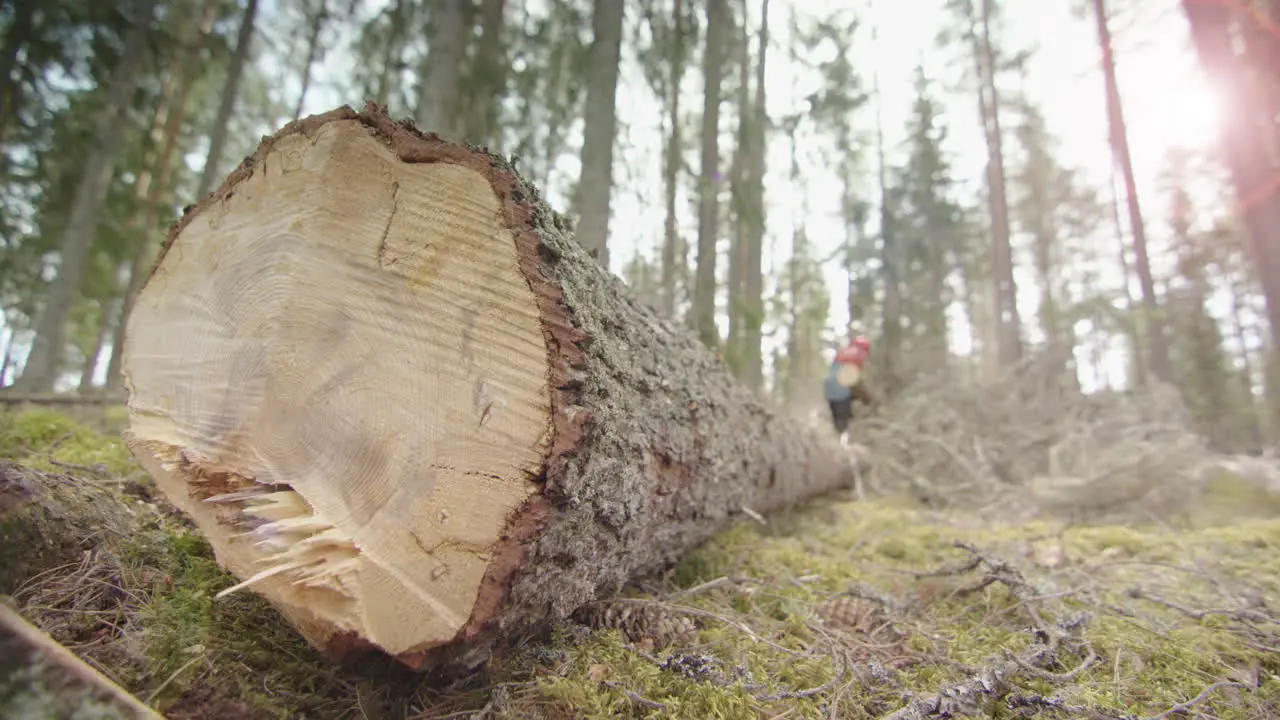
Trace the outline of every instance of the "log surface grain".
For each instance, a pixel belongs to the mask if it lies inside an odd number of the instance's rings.
[[[537,488],[507,517],[502,535],[485,555],[488,564],[468,618],[451,640],[397,653],[409,665],[474,665],[487,657],[498,642],[570,615],[576,608],[640,575],[663,568],[738,518],[787,507],[854,482],[849,456],[832,440],[779,415],[754,394],[731,379],[722,362],[685,330],[659,317],[576,244],[564,218],[549,209],[537,189],[523,180],[509,162],[484,150],[452,144],[391,119],[372,104],[360,112],[346,107],[291,123],[260,146],[215,192],[188,210],[171,231],[154,272],[163,272],[168,254],[194,218],[218,210],[271,156],[273,146],[292,135],[314,137],[331,123],[357,123],[407,165],[450,164],[481,175],[497,197],[501,224],[509,229],[519,269],[535,298],[545,349],[549,405],[540,467],[530,475]],[[353,632],[323,632],[299,626],[311,640],[336,655],[368,647],[370,642]],[[149,450],[136,442],[131,445],[142,460]]]

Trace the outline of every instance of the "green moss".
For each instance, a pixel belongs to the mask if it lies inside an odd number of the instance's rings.
[[[788,663],[751,653],[746,653],[739,677],[723,669],[733,663],[726,663],[701,675],[672,669],[664,669],[644,658],[628,647],[625,636],[615,631],[598,631],[574,650],[572,658],[559,674],[543,679],[539,684],[539,691],[569,717],[587,718],[640,717],[693,717],[720,720],[755,719],[771,702],[748,691],[749,679],[774,674],[784,688],[794,682],[819,684],[830,677],[830,667],[818,659],[810,658]],[[814,717],[810,701],[793,701],[802,712],[798,717]],[[738,645],[722,637],[711,645],[724,649]],[[627,693],[664,707],[652,707],[632,697]],[[715,656],[703,653],[700,658]]]
[[[688,554],[658,585],[628,592],[633,597],[661,597],[723,577],[752,579],[701,590],[678,601],[700,626],[695,640],[682,647],[652,647],[612,629],[558,629],[548,641],[523,643],[471,687],[447,689],[383,661],[342,668],[320,658],[270,606],[250,592],[214,599],[233,579],[218,566],[207,543],[176,515],[118,491],[119,483],[77,480],[43,475],[45,497],[22,514],[0,519],[0,569],[15,567],[9,587],[92,549],[103,554],[100,582],[120,583],[117,604],[73,620],[48,614],[52,631],[72,640],[99,631],[111,638],[82,652],[115,652],[100,659],[126,687],[177,717],[218,716],[200,702],[237,702],[236,717],[345,717],[359,708],[402,716],[447,714],[489,706],[494,716],[519,718],[690,717],[706,718],[813,717],[876,718],[898,709],[910,694],[931,694],[1035,643],[1034,620],[1018,598],[1028,597],[1046,623],[1084,617],[1047,672],[1067,673],[1092,650],[1097,662],[1070,681],[1023,673],[1010,680],[1019,690],[1114,714],[1152,715],[1193,697],[1211,682],[1257,674],[1257,689],[1216,693],[1202,708],[1218,718],[1241,718],[1280,714],[1280,660],[1256,646],[1280,644],[1280,626],[1255,621],[1253,630],[1222,613],[1196,618],[1183,611],[1239,607],[1247,597],[1280,597],[1280,514],[1257,511],[1273,501],[1237,478],[1217,478],[1183,528],[1155,524],[1064,527],[1051,521],[1003,525],[972,514],[928,512],[908,501],[824,502],[772,518],[768,527],[743,522]],[[43,410],[0,417],[0,448],[43,468],[51,446],[60,462],[108,465],[110,474],[135,472],[120,441]],[[967,542],[1025,578],[1018,597],[1001,581],[983,584],[985,568],[951,572],[971,556],[955,542]],[[824,603],[847,590],[865,598],[856,628],[823,620]],[[70,574],[28,610],[40,620],[40,603],[75,592]],[[976,717],[1013,717],[1013,711],[991,700]],[[501,696],[483,688],[491,682],[508,683]]]
[[[733,529],[691,556],[671,575],[680,587],[690,587],[719,575],[753,577],[764,584],[710,590],[686,602],[749,626],[753,632],[789,648],[821,650],[809,626],[818,604],[834,591],[856,585],[906,601],[902,642],[892,649],[867,650],[864,638],[845,636],[852,652],[875,656],[884,664],[921,656],[896,675],[903,688],[924,694],[965,678],[961,666],[981,667],[1033,643],[1032,619],[1007,587],[997,582],[976,593],[968,591],[983,573],[921,577],[919,571],[961,564],[968,554],[954,546],[956,540],[971,543],[1022,571],[1032,594],[1047,597],[1035,605],[1046,622],[1089,613],[1075,644],[1064,648],[1051,672],[1064,673],[1079,665],[1090,647],[1099,658],[1072,683],[1025,675],[1017,681],[1025,691],[1059,697],[1070,703],[1119,713],[1154,714],[1197,695],[1204,687],[1254,663],[1261,668],[1261,686],[1249,696],[1225,694],[1208,699],[1205,706],[1220,717],[1248,717],[1262,707],[1277,708],[1276,660],[1248,647],[1239,623],[1212,614],[1199,621],[1160,604],[1127,595],[1130,586],[1197,608],[1231,605],[1216,583],[1194,573],[1196,566],[1274,594],[1280,587],[1280,555],[1272,551],[1280,540],[1280,521],[1259,519],[1189,531],[1153,525],[1056,528],[1052,523],[983,526],[960,516],[954,521],[892,503],[847,503],[825,507],[814,523],[788,518],[793,534],[783,536],[750,524]],[[742,695],[756,704],[697,706],[714,717],[749,717],[770,707],[755,695],[822,685],[835,669],[830,657],[818,652],[800,661],[767,643],[754,641],[735,626],[712,621],[700,632],[701,647],[729,663],[739,665],[768,690]],[[686,687],[655,680],[652,663],[619,662],[621,636],[613,635],[607,651],[588,643],[571,651],[575,667],[552,685],[566,707],[591,708],[587,716],[647,716],[612,689],[584,681],[582,668],[595,665],[619,668],[615,683],[672,708],[690,700]],[[898,690],[887,687],[832,692],[847,718],[876,717],[901,705]],[[1061,545],[1062,559],[1040,567],[1028,554],[1031,548]],[[992,718],[1012,715],[993,704],[986,709]],[[793,702],[800,717],[818,706]]]
[[[206,682],[209,666],[221,668],[220,694],[247,702],[274,717],[324,716],[323,709],[340,703],[353,684],[368,684],[374,680],[387,687],[398,673],[386,662],[373,662],[366,673],[347,673],[318,655],[269,604],[251,593],[240,593],[218,600],[214,595],[234,583],[234,578],[218,566],[205,539],[186,530],[141,537],[130,549],[129,557],[147,562],[141,567],[165,572],[138,615],[146,669],[140,683],[162,708]]]
[[[10,508],[0,520],[0,592],[15,593],[24,613],[64,643],[78,648],[89,637],[82,652],[125,688],[162,710],[180,706],[182,717],[337,717],[353,706],[352,691],[358,689],[366,709],[404,710],[421,679],[387,661],[374,659],[357,669],[343,669],[317,655],[266,601],[248,592],[217,600],[216,593],[234,582],[218,565],[208,544],[175,512],[121,491],[122,484],[106,478],[76,478],[66,467],[46,474],[37,470],[49,464],[36,460],[50,444],[70,435],[59,447],[77,450],[57,458],[65,462],[101,462],[118,471],[132,466],[117,462],[127,453],[119,439],[105,438],[54,413],[31,411],[1,417],[5,448],[23,448],[32,470],[10,465],[5,482],[21,489],[26,500]]]
[[[1151,631],[1125,619],[1105,616],[1094,622],[1086,637],[1099,656],[1101,661],[1066,691],[1075,701],[1118,712],[1146,712],[1189,700],[1207,685],[1229,677],[1233,669],[1244,668],[1260,658],[1260,654],[1247,648],[1224,628],[1191,625],[1160,632]],[[1215,705],[1217,717],[1251,717],[1243,708],[1220,703]]]
[[[1207,482],[1203,495],[1197,504],[1193,522],[1200,527],[1234,524],[1244,518],[1275,517],[1280,514],[1280,494],[1268,492],[1257,484],[1235,474],[1225,471],[1218,471]]]
[[[138,472],[138,467],[118,435],[103,434],[57,411],[41,408],[0,413],[0,456],[20,461],[32,467],[48,470],[65,470],[49,460],[86,467],[101,466],[106,473],[122,475]]]

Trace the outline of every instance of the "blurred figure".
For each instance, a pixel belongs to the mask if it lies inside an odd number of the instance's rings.
[[[846,346],[837,351],[824,384],[825,395],[831,411],[833,424],[843,444],[846,440],[846,431],[853,414],[853,403],[856,399],[869,406],[875,403],[875,399],[863,379],[863,368],[871,348],[870,340],[863,336],[857,336]]]

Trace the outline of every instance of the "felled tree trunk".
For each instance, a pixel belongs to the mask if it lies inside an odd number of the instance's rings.
[[[336,655],[373,646],[416,666],[480,662],[497,641],[561,617],[640,574],[660,568],[743,515],[782,508],[854,481],[849,459],[826,435],[815,435],[772,413],[689,334],[658,318],[571,240],[562,221],[503,159],[422,134],[371,105],[360,114],[346,107],[285,126],[175,226],[129,321],[124,362],[131,422],[126,439],[163,491],[196,521],[227,568],[274,604],[312,643]]]

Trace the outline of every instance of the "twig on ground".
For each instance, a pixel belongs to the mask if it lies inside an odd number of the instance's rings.
[[[1126,596],[1135,599],[1143,599],[1176,611],[1192,619],[1201,620],[1208,616],[1219,615],[1235,620],[1244,621],[1276,623],[1276,619],[1261,611],[1251,608],[1230,609],[1226,608],[1194,609],[1152,594],[1139,587],[1132,587],[1126,590]]]
[[[1063,673],[1053,673],[1031,665],[1010,651],[1006,650],[1007,657],[1015,662],[1026,672],[1038,678],[1054,682],[1073,682],[1098,659],[1096,651],[1090,646],[1086,658],[1073,670]]]
[[[162,691],[178,677],[182,673],[192,666],[201,661],[206,660],[206,656],[202,653],[193,655],[195,656],[172,673],[157,687],[151,692],[146,701],[148,705],[152,704]]]
[[[66,470],[77,471],[97,476],[101,476],[109,474],[109,470],[105,464],[99,463],[92,466],[88,466],[59,460],[54,457],[51,450],[47,456],[48,462],[52,465]]]
[[[1146,720],[1164,720],[1176,714],[1186,713],[1195,706],[1207,700],[1217,690],[1234,687],[1239,688],[1248,688],[1245,684],[1237,682],[1216,682],[1206,687],[1194,698],[1188,701],[1174,705],[1160,714],[1143,719]]]
[[[604,681],[602,685],[611,689],[619,690],[631,701],[636,704],[653,709],[662,710],[667,710],[668,708],[665,704],[646,698],[631,690],[627,689],[619,684],[614,682]]]
[[[960,682],[941,688],[934,694],[911,697],[905,706],[884,716],[881,720],[923,720],[934,717],[952,717],[975,709],[980,698],[990,695],[1001,695],[1010,689],[1008,678],[1018,671],[1020,666],[1008,660],[997,662],[990,666],[979,669],[968,678]]]
[[[666,598],[666,602],[674,602],[698,594],[722,587],[731,585],[762,584],[762,581],[753,578],[721,576],[693,587],[670,594]]]
[[[927,696],[910,696],[906,705],[885,716],[883,720],[922,720],[926,718],[947,717],[978,711],[984,697],[1001,697],[1020,690],[1014,680],[1021,675],[1057,683],[1069,683],[1080,677],[1098,658],[1096,651],[1078,638],[1088,616],[1071,617],[1050,625],[1035,604],[1042,598],[1011,563],[964,542],[955,542],[955,546],[968,552],[971,556],[966,562],[947,566],[935,571],[917,574],[918,578],[960,574],[982,568],[987,572],[981,580],[954,593],[974,592],[997,582],[1004,584],[1023,610],[1031,619],[1036,640],[1032,646],[1017,654],[1006,650],[1003,655],[989,659],[985,666],[976,668],[953,661],[944,654],[936,658],[937,662],[957,668],[968,677]],[[1082,648],[1087,655],[1076,668],[1062,674],[1045,670],[1059,662],[1059,653],[1072,637],[1071,648]],[[1070,711],[1064,703],[1041,698],[1040,706]],[[1040,696],[1025,695],[1024,702],[1029,703]]]
[[[933,570],[927,571],[905,571],[917,579],[921,579],[959,575],[967,573],[979,567],[981,563],[981,558],[975,555],[971,555],[969,559],[961,563],[950,563]]]
[[[987,575],[977,581],[954,589],[949,595],[951,597],[964,597],[981,591],[1000,580],[994,575]]]
[[[826,630],[811,623],[806,623],[807,628],[824,639],[835,669],[832,678],[823,684],[806,690],[792,691],[756,696],[758,700],[773,701],[787,699],[802,699],[823,693],[832,688],[843,679],[846,673],[848,664],[843,652],[838,647],[836,642]]]
[[[992,577],[1006,586],[1035,624],[1037,630],[1042,633],[1052,649],[1056,649],[1063,637],[1061,631],[1049,625],[1042,616],[1032,600],[1039,594],[1026,581],[1019,570],[1003,559],[989,555],[973,545],[958,540],[954,545],[967,551],[990,571]]]
[[[1074,718],[1089,718],[1089,720],[1119,720],[1118,716],[1100,711],[1096,709],[1078,705],[1069,704],[1062,700],[1033,693],[1019,692],[1012,692],[1003,700],[1010,709],[1029,708],[1040,710],[1058,710]]]

